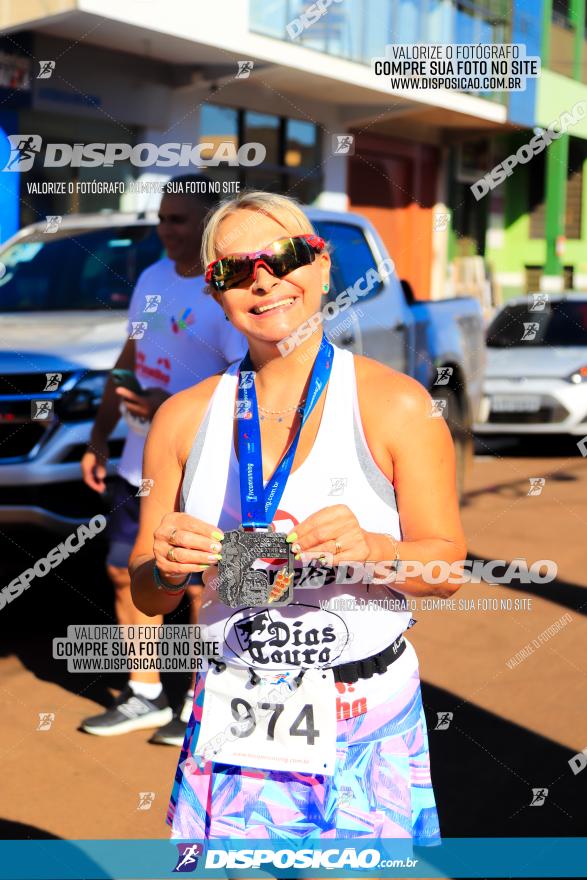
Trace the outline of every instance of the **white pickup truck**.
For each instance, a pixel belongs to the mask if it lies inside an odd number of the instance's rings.
[[[60,533],[96,514],[96,496],[80,482],[80,463],[107,375],[125,342],[127,308],[138,274],[162,255],[154,217],[100,214],[68,216],[55,233],[45,232],[45,224],[35,224],[20,231],[0,248],[0,523],[36,524]],[[329,298],[353,287],[360,292],[356,303],[324,323],[334,344],[374,358],[415,377],[436,397],[447,402],[442,406],[457,446],[459,483],[462,487],[471,434],[481,397],[485,351],[481,309],[472,298],[412,302],[407,288],[396,276],[382,242],[369,222],[358,215],[326,212],[308,208],[307,213],[316,229],[332,245],[333,283]],[[110,466],[113,470],[125,436],[125,424],[121,420],[110,438]],[[386,265],[377,283],[364,283]]]

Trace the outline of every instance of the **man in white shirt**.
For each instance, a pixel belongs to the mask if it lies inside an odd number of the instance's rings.
[[[205,283],[199,257],[204,218],[216,200],[209,192],[206,178],[196,175],[184,175],[167,184],[160,206],[158,232],[167,255],[142,273],[138,279],[129,307],[128,338],[114,367],[133,372],[144,390],[140,395],[109,380],[92,430],[90,442],[81,463],[83,479],[90,488],[102,494],[106,489],[106,465],[108,458],[108,438],[119,419],[121,407],[129,429],[112,495],[112,512],[109,523],[109,548],[106,569],[115,589],[115,608],[118,624],[156,625],[163,620],[150,618],[138,611],[132,603],[127,565],[138,527],[140,496],[150,488],[141,481],[143,447],[150,422],[157,409],[167,397],[225,369],[230,364],[243,358],[247,348],[245,339],[229,323],[213,298],[204,292]],[[191,706],[192,691],[188,691],[178,716],[174,716],[162,689],[158,672],[132,671],[127,685],[110,710],[82,721],[82,729],[95,735],[112,736],[138,729],[160,728],[150,741],[166,744],[181,745]],[[196,623],[201,589],[195,586],[188,588],[191,622]]]

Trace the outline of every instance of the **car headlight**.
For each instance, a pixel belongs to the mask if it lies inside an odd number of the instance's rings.
[[[108,376],[108,371],[87,373],[70,391],[66,392],[56,405],[56,413],[62,421],[79,421],[93,418],[99,408]]]
[[[568,381],[574,384],[579,384],[583,382],[587,381],[587,366],[581,366],[578,370],[574,371],[571,375],[567,377],[567,381]]]

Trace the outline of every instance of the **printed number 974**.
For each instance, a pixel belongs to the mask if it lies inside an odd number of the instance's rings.
[[[234,698],[231,702],[231,709],[233,717],[239,723],[231,725],[231,734],[238,738],[244,738],[252,734],[257,726],[258,720],[252,705],[242,698]],[[289,728],[289,736],[305,736],[308,745],[314,745],[316,739],[321,735],[314,725],[313,708],[311,704],[305,704]],[[269,717],[267,728],[267,740],[271,741],[275,740],[275,726],[285,706],[280,703],[264,703],[256,703],[257,710],[261,710],[260,715]]]

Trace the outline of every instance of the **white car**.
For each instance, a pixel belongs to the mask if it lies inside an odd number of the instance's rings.
[[[513,434],[548,433],[587,436],[587,294],[567,292],[559,294],[533,294],[511,300],[496,315],[487,331],[487,359],[481,419],[474,427],[475,432],[481,434]]]

